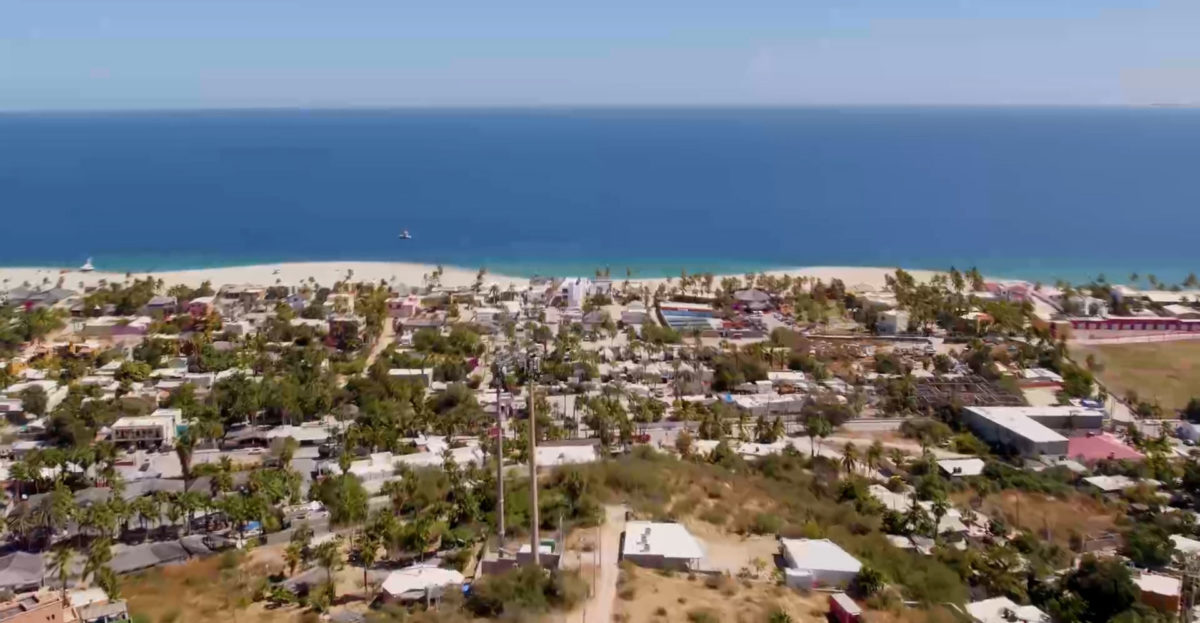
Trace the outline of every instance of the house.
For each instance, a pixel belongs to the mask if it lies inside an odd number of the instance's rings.
[[[95,318],[91,318],[85,321],[80,331],[81,336],[92,338],[113,338],[125,336],[145,336],[153,320],[148,316],[142,316],[132,319],[123,317],[111,316],[102,316]]]
[[[1101,475],[1081,479],[1087,484],[1106,494],[1114,494],[1122,492],[1127,489],[1143,484],[1147,485],[1154,488],[1158,488],[1162,484],[1155,480],[1147,479],[1135,480],[1123,475]]]
[[[109,566],[116,573],[120,574],[131,573],[156,566],[184,562],[191,556],[179,541],[168,541],[168,542],[148,543],[132,546],[120,552],[115,554]]]
[[[355,298],[352,294],[346,293],[330,293],[322,305],[327,315],[334,316],[353,315],[355,308]]]
[[[20,551],[0,557],[0,590],[9,590],[15,592],[34,590],[42,586],[45,569],[45,563],[42,555]]]
[[[1030,368],[1020,370],[1018,378],[1018,383],[1023,387],[1055,387],[1060,386],[1063,382],[1062,376],[1051,370],[1043,368]]]
[[[907,332],[910,319],[909,313],[902,310],[889,310],[880,313],[877,318],[876,325],[876,332],[882,335],[895,335]]]
[[[204,296],[192,299],[188,304],[187,309],[188,313],[195,319],[202,319],[207,317],[211,314],[215,312],[215,296]]]
[[[1188,555],[1200,554],[1200,540],[1193,539],[1180,535],[1171,535],[1170,538],[1173,543],[1175,551],[1181,554]]]
[[[127,444],[139,447],[162,446],[170,446],[174,444],[177,429],[182,421],[182,411],[178,409],[158,409],[148,416],[127,416],[117,419],[110,427],[112,442],[119,444]]]
[[[410,295],[402,297],[396,296],[388,299],[387,304],[389,317],[394,318],[407,318],[415,316],[420,312],[421,306],[419,297],[415,295]]]
[[[581,322],[585,331],[591,332],[598,331],[606,322],[610,321],[610,317],[606,311],[596,310],[591,312],[587,313],[582,316]]]
[[[1124,443],[1119,439],[1110,433],[1103,433],[1071,438],[1068,443],[1067,457],[1088,465],[1103,460],[1123,460],[1139,462],[1145,459],[1145,455]]]
[[[855,623],[861,619],[862,611],[855,601],[846,594],[841,592],[830,594],[829,601],[829,613],[837,623]]]
[[[938,461],[939,468],[943,473],[952,478],[956,477],[977,476],[983,473],[985,467],[985,463],[982,459],[974,458],[968,458],[966,459],[946,459]]]
[[[481,324],[491,324],[499,321],[502,312],[499,308],[493,307],[479,307],[474,310],[474,322]]]
[[[455,570],[439,568],[435,566],[418,565],[391,572],[381,584],[381,592],[388,600],[396,602],[435,600],[447,590],[453,590],[461,586],[465,581],[463,574]]]
[[[554,442],[546,442],[545,444],[539,443],[535,450],[535,464],[539,467],[547,468],[565,465],[595,462],[598,458],[595,445],[590,443],[584,444],[549,445]]]
[[[75,614],[75,620],[82,623],[116,623],[130,620],[125,600],[111,600],[102,588],[94,587],[87,589],[68,592],[68,604]]]
[[[294,311],[298,313],[307,307],[312,296],[308,292],[297,290],[287,295],[284,299],[284,303]]]
[[[359,337],[359,333],[363,324],[360,318],[352,315],[332,315],[327,320],[329,337],[333,340],[338,340],[355,339]]]
[[[1049,623],[1051,619],[1048,615],[1034,606],[1021,606],[1006,597],[997,597],[967,604],[966,609],[968,614],[975,623]]]
[[[808,588],[820,586],[834,586],[844,588],[854,580],[862,566],[860,562],[836,544],[827,539],[788,539],[780,538],[781,553],[787,568],[785,575],[789,586]]]
[[[297,426],[287,425],[276,426],[264,433],[264,439],[269,442],[278,439],[292,438],[301,446],[310,446],[322,444],[329,440],[330,432],[324,425],[306,425]]]
[[[427,386],[431,385],[433,381],[434,368],[404,369],[406,368],[394,368],[388,370],[388,376],[393,379],[410,380],[415,380]]]
[[[1182,583],[1180,578],[1143,571],[1132,579],[1139,591],[1139,601],[1160,611],[1168,613],[1178,613],[1180,609],[1182,590]]]
[[[1163,306],[1163,309],[1174,318],[1182,319],[1195,320],[1200,319],[1200,311],[1193,307],[1179,304],[1169,304]]]
[[[647,309],[644,303],[640,301],[633,301],[621,311],[621,320],[624,324],[631,325],[639,325],[645,323],[647,314]]]
[[[687,570],[696,568],[704,557],[704,552],[700,544],[681,523],[631,521],[626,524],[626,528],[622,541],[622,558],[640,566],[659,569]]]
[[[36,593],[18,596],[10,600],[0,603],[0,623],[60,623],[66,620],[67,611],[62,601],[57,595],[49,593]]]
[[[177,297],[164,295],[155,295],[143,306],[141,313],[148,315],[170,315],[176,312],[178,305]]]

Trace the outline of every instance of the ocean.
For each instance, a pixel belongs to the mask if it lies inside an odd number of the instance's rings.
[[[1200,225],[1200,111],[1179,109],[816,108],[812,109],[615,109],[146,112],[0,115],[0,265],[76,266],[91,255],[98,269],[144,271],[289,261],[372,260],[440,263],[510,274],[587,274],[606,266],[616,275],[654,276],[822,265],[901,266],[912,268],[978,267],[987,274],[1042,279],[1082,279],[1102,272],[1119,281],[1134,271],[1173,281],[1200,267],[1196,238]]]

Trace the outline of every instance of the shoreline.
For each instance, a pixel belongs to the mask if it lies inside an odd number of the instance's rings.
[[[90,272],[54,267],[0,267],[0,289],[6,290],[18,287],[27,282],[33,288],[54,287],[61,278],[63,288],[78,289],[81,283],[86,287],[95,286],[102,280],[109,282],[123,282],[127,275],[137,278],[153,277],[162,280],[166,287],[179,284],[195,287],[208,280],[214,288],[227,284],[280,285],[296,285],[314,278],[318,284],[328,286],[351,275],[354,281],[385,281],[393,287],[405,286],[418,287],[423,285],[423,277],[436,269],[436,265],[409,262],[357,261],[322,261],[318,262],[282,262],[181,270],[116,272],[99,270]],[[815,277],[827,282],[833,279],[841,279],[847,287],[865,285],[880,289],[884,284],[884,276],[895,272],[896,267],[808,266],[755,271],[755,274]],[[447,286],[471,285],[475,282],[478,269],[444,265],[441,283]],[[504,289],[510,286],[521,287],[528,284],[529,277],[488,272],[482,277],[486,287],[495,284]],[[679,277],[639,277],[635,274],[629,282],[652,285]],[[944,271],[905,268],[920,281]],[[616,283],[625,282],[625,276],[614,271],[610,278]],[[746,273],[727,273],[713,273],[717,279],[727,276],[743,277]],[[592,277],[592,274],[563,274],[556,277]]]

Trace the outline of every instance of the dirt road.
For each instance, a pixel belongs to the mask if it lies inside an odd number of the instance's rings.
[[[568,614],[565,618],[566,623],[611,623],[619,569],[619,551],[621,535],[625,528],[625,506],[605,506],[606,519],[604,524],[599,528],[600,538],[594,551],[581,553],[583,566],[595,566],[595,575],[584,573],[585,579],[591,579],[595,582],[592,594],[583,607]]]

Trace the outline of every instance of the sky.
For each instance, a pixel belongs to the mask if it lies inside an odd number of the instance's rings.
[[[284,107],[960,105],[1044,105],[1105,106],[1200,103],[1200,2],[1193,0],[594,0],[586,3],[567,0],[0,0],[0,110],[66,110]]]

